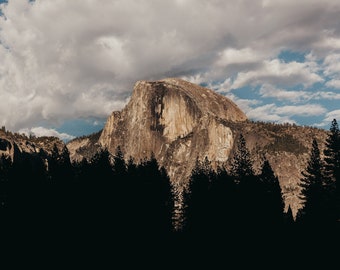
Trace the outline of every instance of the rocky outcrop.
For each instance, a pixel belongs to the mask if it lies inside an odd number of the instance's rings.
[[[67,147],[70,153],[70,157],[71,161],[79,162],[84,158],[88,160],[90,160],[101,147],[99,143],[98,142],[99,138],[101,135],[102,131],[99,131],[99,132],[91,134],[91,135],[79,137],[72,140],[67,143]],[[109,123],[109,118],[108,121]]]
[[[285,211],[290,205],[294,216],[302,205],[298,196],[300,192],[299,182],[306,167],[310,154],[313,139],[315,138],[318,142],[322,154],[325,140],[327,136],[327,131],[321,129],[305,126],[300,126],[288,124],[276,124],[260,122],[245,122],[241,124],[232,123],[230,124],[235,136],[241,132],[246,140],[247,146],[251,154],[255,171],[259,173],[265,157],[268,160],[279,180],[285,202]]]
[[[298,197],[299,189],[298,184],[308,159],[312,140],[316,137],[322,150],[327,133],[325,130],[286,124],[281,125],[248,121],[246,115],[229,99],[211,90],[180,79],[171,78],[158,81],[140,81],[136,83],[130,100],[126,107],[120,112],[113,112],[108,119],[104,128],[97,139],[88,137],[78,138],[67,144],[73,160],[79,160],[83,157],[89,158],[100,147],[106,147],[113,155],[119,145],[127,159],[132,157],[137,162],[154,154],[160,165],[165,167],[173,183],[181,185],[187,183],[197,158],[202,160],[206,157],[211,161],[214,168],[221,163],[228,168],[228,160],[232,157],[235,142],[241,132],[244,136],[253,159],[255,170],[259,173],[264,157],[268,159],[280,181],[287,208],[291,206],[294,216],[301,205]]]
[[[35,136],[28,137],[23,134],[14,133],[7,131],[4,128],[0,130],[0,155],[4,155],[10,157],[12,161],[20,160],[23,154],[27,154],[35,156],[42,154],[41,156],[45,156],[51,154],[54,147],[57,146],[59,153],[61,153],[66,144],[57,137],[33,137]]]
[[[233,102],[209,89],[178,79],[166,79],[154,82],[140,81],[136,83],[129,104],[120,112],[113,112],[107,121],[99,140],[100,145],[107,148],[113,154],[119,145],[127,158],[133,157],[137,162],[154,154],[160,164],[166,168],[172,181],[176,183],[186,182],[193,168],[196,158],[202,158],[207,157],[214,162],[227,160],[233,145],[233,132],[223,120],[235,122],[241,122],[247,120],[246,116]]]

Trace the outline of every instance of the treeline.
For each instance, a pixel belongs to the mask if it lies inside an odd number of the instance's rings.
[[[240,232],[246,228],[248,232],[256,228],[278,229],[284,226],[289,226],[294,222],[292,212],[284,213],[284,203],[279,182],[267,160],[263,162],[261,173],[257,175],[254,171],[249,151],[246,146],[245,138],[241,134],[239,137],[236,150],[231,161],[230,172],[223,167],[219,167],[217,171],[212,170],[210,162],[207,158],[202,162],[196,160],[196,166],[193,172],[189,186],[184,195],[184,223],[183,229],[185,233],[197,235],[217,234],[221,236],[229,235],[233,238],[233,233]]]
[[[295,232],[305,232],[309,229],[320,228],[314,231],[314,237],[339,228],[340,222],[340,134],[337,122],[334,118],[325,145],[323,155],[321,155],[316,139],[313,140],[309,160],[306,168],[302,173],[302,178],[299,185],[300,192],[299,196],[302,205],[295,218],[289,205],[288,211],[284,213],[284,201],[278,179],[275,175],[268,161],[264,159],[260,174],[255,174],[249,150],[247,148],[245,138],[240,134],[233,157],[230,161],[229,172],[223,166],[214,171],[211,166],[209,160],[197,161],[188,187],[184,195],[184,232],[196,235],[208,235],[231,236],[241,232],[264,233],[270,236],[288,235]]]
[[[2,155],[0,161],[0,209],[2,222],[20,232],[30,230],[38,232],[44,231],[49,235],[84,235],[94,237],[100,236],[109,238],[148,235],[158,236],[189,235],[206,235],[213,234],[226,236],[256,229],[271,231],[275,229],[279,235],[283,231],[298,227],[331,226],[339,224],[340,215],[340,134],[337,122],[333,119],[323,154],[321,155],[316,139],[313,141],[309,161],[300,184],[300,195],[303,205],[295,219],[290,208],[284,213],[284,202],[279,182],[268,161],[264,160],[260,174],[255,174],[253,167],[252,160],[244,137],[240,133],[229,168],[221,167],[214,171],[207,157],[204,161],[197,160],[188,185],[183,194],[182,221],[175,220],[178,231],[174,231],[174,208],[176,196],[165,169],[160,167],[154,156],[136,163],[131,157],[127,163],[120,148],[112,155],[106,150],[100,150],[90,161],[84,160],[72,164],[66,147],[61,151],[55,146],[51,154],[41,152],[35,156],[23,153],[12,162],[10,158]]]
[[[113,156],[106,150],[101,150],[88,162],[85,158],[80,162],[70,163],[69,153],[66,147],[60,152],[55,146],[50,155],[38,156],[27,155],[23,154],[21,158],[12,163],[10,158],[2,155],[0,165],[0,199],[1,203],[0,218],[3,225],[7,225],[8,229],[25,235],[35,233],[40,236],[56,238],[60,237],[64,239],[76,237],[82,241],[102,238],[108,241],[127,240],[135,237],[148,235],[166,237],[172,232],[173,193],[169,178],[163,168],[159,168],[157,160],[153,157],[141,161],[137,164],[131,159],[126,163],[119,147]]]
[[[337,121],[334,119],[331,124],[328,136],[325,142],[325,147],[323,151],[323,156],[320,152],[319,146],[315,138],[313,141],[309,160],[306,169],[302,173],[303,177],[300,182],[301,191],[299,196],[303,203],[303,207],[299,210],[297,218],[298,223],[310,226],[331,225],[340,225],[340,133]]]

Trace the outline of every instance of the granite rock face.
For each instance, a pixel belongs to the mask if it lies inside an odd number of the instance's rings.
[[[58,153],[61,153],[66,144],[58,138],[54,137],[28,137],[23,134],[14,133],[7,131],[4,128],[0,130],[0,154],[5,156],[10,157],[13,162],[20,160],[22,156],[26,154],[34,156],[39,156],[43,157],[47,155],[51,155],[54,147],[56,146],[58,150]]]
[[[218,165],[222,165],[228,168],[228,160],[232,157],[238,136],[242,133],[245,138],[253,160],[255,172],[259,173],[265,157],[268,160],[279,179],[287,209],[290,204],[294,215],[301,206],[298,196],[300,190],[298,184],[308,161],[313,138],[317,139],[321,152],[327,135],[327,131],[320,129],[287,124],[278,124],[259,122],[251,122],[235,103],[223,96],[209,89],[175,78],[171,78],[158,81],[138,81],[135,85],[130,101],[122,111],[111,113],[102,132],[90,137],[77,138],[67,144],[72,160],[80,160],[84,157],[88,159],[101,147],[107,148],[113,155],[119,145],[127,160],[131,157],[137,162],[150,157],[153,153],[160,165],[165,167],[173,184],[180,186],[187,184],[197,158],[202,160],[206,157],[211,161],[214,168]]]
[[[209,89],[178,79],[165,79],[160,81],[151,82],[145,81],[138,81],[135,85],[133,93],[127,106],[120,112],[113,112],[108,119],[99,139],[99,143],[102,147],[106,147],[113,154],[118,146],[120,146],[126,158],[133,157],[136,162],[154,154],[159,163],[166,168],[172,181],[176,183],[186,182],[193,168],[197,157],[201,159],[206,157],[214,163],[227,161],[234,142],[232,131],[225,121],[240,122],[247,120],[246,115],[230,100]]]

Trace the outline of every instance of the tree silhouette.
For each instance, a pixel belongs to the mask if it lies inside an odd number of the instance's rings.
[[[284,215],[284,225],[286,225],[286,229],[288,225],[289,226],[291,227],[295,222],[293,215],[292,210],[290,206],[289,204],[287,212]]]
[[[148,235],[151,237],[168,235],[172,230],[172,218],[174,202],[173,199],[172,187],[168,176],[164,168],[160,166],[153,154],[150,159],[143,160],[138,166],[134,166],[131,158],[128,164],[128,171],[129,179],[127,182],[125,200],[123,204],[126,208],[125,223],[129,230],[135,234],[144,235]]]
[[[334,220],[340,220],[340,133],[338,124],[336,120],[337,119],[333,119],[329,132],[328,136],[325,143],[324,156],[325,167],[324,171],[325,179],[325,188],[329,198],[328,201],[328,207],[332,213],[333,217],[330,218]]]
[[[234,177],[236,182],[246,181],[244,180],[250,177],[250,178],[254,176],[254,172],[252,162],[250,155],[250,153],[246,145],[246,141],[243,135],[241,133],[237,142],[237,146],[236,150],[233,155],[231,162],[231,173]]]
[[[0,212],[8,207],[9,194],[10,188],[10,184],[12,169],[12,161],[10,157],[3,154],[2,153],[0,160]]]
[[[214,232],[219,236],[225,236],[230,233],[230,230],[234,230],[237,228],[236,211],[238,211],[238,207],[236,205],[238,194],[237,186],[233,178],[227,171],[225,167],[218,166],[217,170],[216,175],[211,182],[209,193],[209,198],[210,204],[209,211],[209,215],[210,233]]]
[[[262,221],[268,225],[274,225],[278,226],[283,224],[284,210],[284,202],[281,189],[278,178],[275,175],[269,162],[266,158],[263,163],[261,173],[259,177],[261,184],[261,190],[259,194],[260,206],[260,211],[262,211],[262,214],[260,214]]]
[[[104,185],[104,183],[108,181],[113,179],[113,168],[111,162],[111,156],[110,152],[106,149],[101,149],[91,158],[90,163],[91,164],[90,175],[91,179],[97,179],[98,182]]]
[[[311,152],[309,161],[308,161],[306,170],[302,173],[303,177],[300,182],[301,191],[299,196],[302,201],[304,205],[302,209],[300,209],[301,213],[299,215],[299,222],[315,225],[324,223],[328,220],[327,215],[329,215],[329,210],[327,206],[327,188],[325,178],[323,172],[324,165],[321,159],[320,154],[319,148],[316,139],[313,139]]]
[[[234,179],[237,186],[237,190],[238,196],[236,197],[235,206],[238,208],[235,212],[235,219],[237,220],[238,226],[247,226],[247,224],[257,225],[261,219],[258,211],[262,210],[258,208],[259,202],[257,195],[261,191],[259,178],[255,174],[253,168],[253,164],[250,155],[250,153],[246,145],[246,141],[242,134],[240,134],[236,147],[236,151],[235,151],[231,161],[231,174]]]
[[[116,150],[115,154],[113,158],[113,168],[114,176],[122,179],[126,177],[127,170],[127,166],[124,157],[124,155],[119,145]]]
[[[209,162],[207,158],[202,163],[197,157],[196,163],[191,175],[189,185],[184,195],[184,215],[185,217],[184,222],[184,226],[183,230],[187,232],[196,233],[206,233],[208,220],[209,216],[208,212],[209,210],[209,191],[211,183],[212,177],[212,170]]]

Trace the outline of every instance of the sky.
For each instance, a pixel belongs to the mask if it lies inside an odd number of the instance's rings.
[[[247,115],[250,120],[282,123],[286,122],[329,129],[332,119],[340,119],[340,0],[181,0],[34,0],[0,0],[0,124],[13,132],[58,136],[66,141],[75,137],[92,133],[101,129],[112,111],[121,110],[128,101],[137,80],[157,80],[167,77],[178,77],[208,87],[233,100]]]

